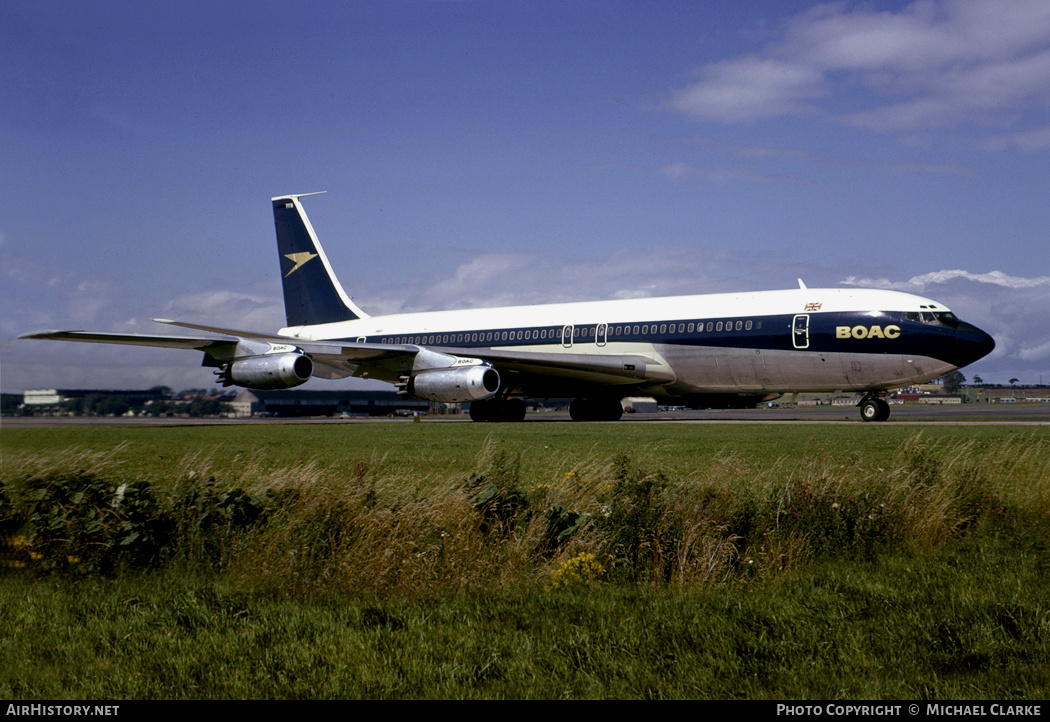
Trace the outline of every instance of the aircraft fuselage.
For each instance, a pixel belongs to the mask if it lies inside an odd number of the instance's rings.
[[[652,396],[669,397],[721,393],[774,395],[795,392],[870,391],[891,389],[936,379],[987,354],[994,344],[987,334],[955,318],[944,306],[923,297],[898,292],[866,289],[801,289],[795,290],[576,303],[388,315],[327,324],[282,329],[281,334],[302,338],[399,345],[420,345],[437,351],[454,350],[458,354],[497,351],[550,355],[634,355],[648,359],[635,378],[623,377],[623,386],[647,378]],[[560,395],[566,388],[556,375],[524,372],[512,392],[533,396]],[[372,369],[361,374],[393,382],[403,370],[394,369],[385,375]],[[594,383],[618,385],[606,378],[594,378]],[[571,386],[587,383],[576,374]]]

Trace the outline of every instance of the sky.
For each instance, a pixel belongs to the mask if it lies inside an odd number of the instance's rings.
[[[270,332],[285,324],[270,197],[327,190],[303,203],[343,286],[368,314],[549,302],[791,288],[798,286],[892,288],[933,298],[995,337],[996,351],[962,372],[993,383],[1050,383],[1050,4],[1043,0],[919,0],[914,2],[670,1],[389,0],[382,2],[98,2],[8,3],[0,32],[0,388],[210,388],[213,378],[194,352],[24,340],[16,335],[50,328],[169,334],[154,317]]]

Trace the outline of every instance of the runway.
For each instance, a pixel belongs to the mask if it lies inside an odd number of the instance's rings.
[[[889,421],[866,424],[861,420],[857,408],[852,406],[809,406],[753,409],[664,411],[652,413],[625,414],[620,422],[590,422],[628,424],[651,423],[848,424],[859,424],[874,427],[887,424],[921,425],[926,424],[1022,425],[1027,426],[1050,425],[1050,404],[975,404],[934,406],[912,405],[893,405]],[[43,428],[61,426],[177,426],[200,425],[281,424],[413,423],[415,419],[402,417],[362,417],[340,418],[317,417],[269,418],[209,418],[75,417],[3,417],[0,421],[0,428]],[[567,411],[538,411],[529,413],[523,423],[571,423]],[[466,414],[448,416],[426,416],[419,419],[425,423],[472,423]]]

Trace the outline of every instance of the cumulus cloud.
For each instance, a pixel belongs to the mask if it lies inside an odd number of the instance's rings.
[[[418,279],[406,285],[369,288],[361,298],[367,312],[375,314],[519,305],[704,293],[739,289],[727,270],[735,267],[732,253],[727,250],[695,247],[665,246],[645,249],[619,249],[602,256],[584,258],[522,253],[498,253],[484,254],[458,266],[452,274],[432,279]]]
[[[697,119],[725,123],[757,121],[777,117],[818,114],[864,130],[903,132],[979,123],[1004,125],[1018,121],[1019,114],[1042,107],[1050,88],[1050,5],[1043,0],[918,0],[897,11],[877,11],[866,5],[852,8],[844,3],[822,5],[789,19],[779,37],[754,53],[708,65],[697,70],[697,80],[671,94],[664,106]],[[1033,133],[1028,129],[1002,141],[1022,148],[1045,147],[1045,131]]]
[[[164,305],[165,314],[182,321],[199,322],[248,331],[273,331],[285,324],[283,300],[279,297],[263,294],[256,294],[217,289],[211,289],[183,295]]]
[[[841,282],[846,285],[876,288],[884,288],[916,293],[924,290],[932,284],[943,284],[956,279],[962,279],[1016,289],[1050,286],[1050,277],[1027,278],[1011,276],[999,271],[993,271],[985,273],[972,273],[962,269],[936,271],[913,277],[905,281],[894,282],[887,279],[867,279],[851,276]]]
[[[668,102],[668,106],[694,117],[730,123],[751,121],[787,115],[798,115],[816,112],[816,107],[812,101],[828,94],[823,75],[818,67],[784,58],[762,58],[751,56],[718,63],[700,69],[698,81],[676,92]]]

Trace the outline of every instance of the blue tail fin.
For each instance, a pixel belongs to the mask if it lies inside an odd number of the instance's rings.
[[[280,259],[287,324],[292,327],[336,322],[368,317],[348,297],[335,275],[300,202],[300,198],[310,194],[272,197],[275,226]]]

